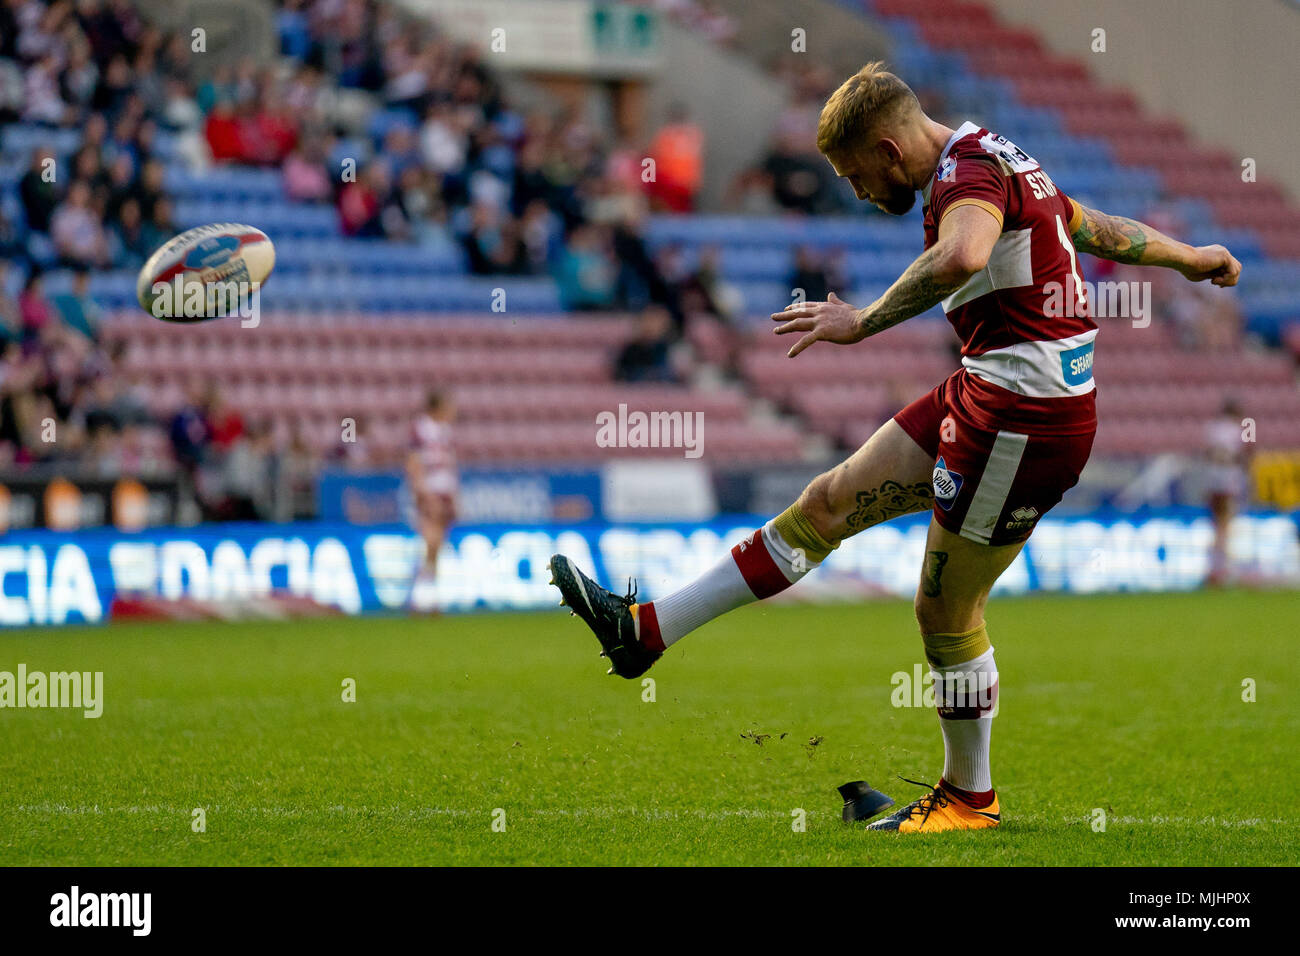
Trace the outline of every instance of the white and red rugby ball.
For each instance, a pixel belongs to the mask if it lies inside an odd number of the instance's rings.
[[[252,226],[234,223],[215,223],[191,229],[173,238],[153,253],[140,271],[137,282],[137,297],[141,306],[155,318],[178,322],[196,322],[232,314],[247,309],[275,266],[275,252],[273,244],[266,234]]]

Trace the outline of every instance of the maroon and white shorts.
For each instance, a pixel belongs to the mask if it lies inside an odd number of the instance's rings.
[[[1038,522],[1076,482],[1089,456],[1095,432],[1095,407],[1089,394],[1085,403],[1073,399],[1025,401],[1018,396],[977,379],[963,369],[898,413],[894,419],[935,462],[932,476],[935,520],[947,531],[983,544],[1000,545],[1024,541]],[[993,411],[996,420],[990,420],[989,403],[1004,406]],[[1028,406],[1020,420],[1016,418],[1017,405]],[[1057,416],[1051,407],[1054,402],[1064,402]],[[1008,420],[1017,424],[1001,428]]]

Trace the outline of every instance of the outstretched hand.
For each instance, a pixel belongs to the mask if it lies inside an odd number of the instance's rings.
[[[770,316],[775,321],[784,321],[773,331],[778,335],[800,332],[806,333],[789,350],[788,357],[794,357],[816,341],[825,341],[837,344],[854,344],[866,336],[858,319],[858,309],[842,300],[832,291],[825,302],[809,302],[793,303],[784,310]]]

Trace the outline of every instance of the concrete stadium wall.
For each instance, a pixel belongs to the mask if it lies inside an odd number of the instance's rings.
[[[271,5],[265,0],[135,0],[136,5],[147,20],[165,29],[178,31],[190,37],[192,29],[202,27],[206,32],[207,57],[195,57],[200,71],[249,56],[260,63],[267,63],[279,51]]]
[[[701,208],[717,208],[735,174],[761,157],[788,95],[783,85],[742,51],[730,52],[660,16],[658,66],[647,73],[629,72],[621,83],[607,82],[619,76],[617,71],[607,76],[577,68],[567,71],[556,66],[546,71],[519,65],[501,67],[503,82],[513,101],[523,109],[563,106],[577,109],[589,122],[646,140],[665,122],[674,103],[685,105],[689,117],[704,130],[706,158],[700,200]],[[438,0],[401,0],[401,5],[420,16],[431,17],[453,36],[458,32]]]
[[[673,103],[684,103],[691,118],[700,124],[705,134],[704,180],[701,190],[701,206],[706,209],[718,207],[730,182],[740,170],[756,162],[762,156],[787,97],[785,87],[758,66],[740,55],[720,49],[709,40],[664,21],[662,33],[663,65],[647,90],[646,117],[651,131],[664,121]]]
[[[724,49],[662,17],[664,62],[648,91],[646,117],[652,129],[662,122],[672,102],[686,103],[692,118],[701,123],[706,135],[705,179],[701,193],[701,206],[706,209],[718,207],[733,176],[765,154],[776,122],[788,99],[788,91],[769,72],[781,57],[808,56],[845,78],[870,60],[889,56],[889,38],[866,20],[830,0],[716,0],[716,6],[735,18],[739,29],[734,49]],[[805,30],[806,52],[793,53],[791,31],[797,27]]]
[[[1096,0],[1085,3],[1045,3],[1041,0],[988,0],[1010,22],[1037,30],[1055,51],[1085,60],[1102,81],[1129,86],[1148,109],[1178,118],[1203,140],[1257,161],[1259,176],[1278,180],[1300,199],[1300,166],[1295,160],[1300,141],[1296,128],[1297,98],[1300,93],[1300,5],[1286,0]],[[1106,29],[1106,53],[1091,53],[1092,31],[1098,27]]]
[[[734,18],[738,27],[736,43],[740,53],[769,68],[783,56],[809,56],[820,65],[829,67],[836,76],[846,78],[870,60],[887,58],[890,46],[887,35],[872,25],[870,21],[832,0],[801,0],[795,4],[788,0],[714,0],[714,5]],[[805,30],[806,53],[792,53],[792,32],[796,27]]]

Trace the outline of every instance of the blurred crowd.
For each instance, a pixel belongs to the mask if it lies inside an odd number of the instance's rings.
[[[214,382],[192,384],[184,401],[166,423],[168,444],[206,520],[289,520],[314,513],[314,482],[322,462],[295,429],[280,435],[268,417],[249,418],[227,402]]]
[[[737,176],[730,186],[725,202],[734,211],[749,215],[792,214],[815,215],[854,212],[855,198],[816,149],[816,130],[822,105],[838,85],[835,75],[824,65],[798,57],[781,57],[773,68],[774,75],[782,81],[788,92],[788,100],[773,126],[768,146],[753,165]]]
[[[701,124],[679,103],[644,139],[592,121],[578,108],[525,108],[514,102],[481,53],[412,18],[399,5],[371,0],[278,0],[274,13],[280,59],[266,66],[246,57],[197,74],[188,37],[148,25],[130,0],[0,0],[0,136],[12,123],[52,131],[24,156],[15,191],[0,207],[0,468],[44,465],[102,475],[179,473],[192,482],[207,516],[281,515],[298,509],[312,458],[298,435],[274,433],[265,422],[243,422],[205,382],[178,408],[156,408],[119,351],[105,345],[92,288],[95,271],[134,270],[177,229],[166,177],[169,162],[195,167],[229,162],[279,171],[288,199],[334,206],[343,236],[460,244],[474,275],[552,276],[566,309],[637,312],[637,335],[613,359],[613,375],[623,381],[683,381],[691,372],[679,358],[689,316],[702,314],[734,327],[741,296],[723,279],[717,250],[648,245],[643,228],[648,212],[692,212],[699,204],[707,142]],[[836,78],[813,58],[782,57],[774,70],[790,92],[767,147],[731,184],[723,204],[745,214],[823,215],[858,207],[815,149],[817,115]],[[1184,282],[1159,290],[1187,347],[1227,348],[1237,340],[1239,325],[1216,314],[1227,306]],[[842,252],[802,249],[787,282],[811,301],[851,288]],[[737,25],[708,0],[654,0],[661,13],[724,46],[735,40]],[[343,464],[370,464],[364,440],[337,450]]]
[[[282,54],[295,64],[288,88],[275,93],[273,80],[234,72],[217,84],[206,131],[214,156],[283,165],[287,191],[294,199],[336,202],[344,235],[434,241],[449,231],[463,247],[470,272],[480,275],[550,275],[558,282],[563,303],[570,309],[638,309],[652,303],[670,308],[680,326],[676,305],[664,296],[665,279],[642,239],[641,222],[649,209],[690,211],[695,205],[702,178],[704,134],[679,106],[648,142],[638,143],[593,125],[575,110],[521,110],[512,103],[477,49],[450,40],[423,21],[414,21],[393,6],[358,0],[331,2],[283,1],[277,21]],[[337,136],[324,113],[329,85],[368,92],[382,107],[369,121],[364,143]],[[275,135],[258,139],[256,148],[239,149],[240,116],[256,105],[272,115]],[[249,115],[243,125],[256,131],[267,127]]]
[[[273,442],[266,423],[245,423],[208,387],[176,409],[158,408],[118,345],[106,342],[90,281],[97,270],[139,268],[151,252],[177,232],[158,138],[162,131],[190,161],[203,158],[203,122],[226,92],[218,81],[195,82],[188,38],[149,26],[127,0],[1,0],[0,5],[0,134],[14,122],[43,130],[16,185],[16,204],[0,207],[0,467],[95,478],[180,476],[194,488],[201,517],[284,517],[311,506],[300,478],[313,467],[300,441]],[[263,162],[276,162],[274,112],[281,101],[273,99],[249,114],[260,124],[258,134],[239,140]],[[49,145],[73,130],[76,147],[66,154]]]
[[[141,389],[123,371],[121,354],[101,345],[100,312],[89,286],[93,270],[139,267],[151,250],[176,232],[157,144],[160,130],[176,130],[192,104],[188,49],[183,38],[144,24],[132,4],[118,0],[6,0],[0,4],[0,130],[16,122],[51,131],[48,140],[39,136],[16,186],[16,203],[0,206],[0,458],[0,467],[43,466],[106,477],[120,474],[149,475],[169,470],[171,451],[148,440],[157,425]],[[77,147],[65,155],[48,144],[74,130]]]
[[[651,256],[640,229],[647,210],[692,210],[700,187],[704,143],[700,129],[679,107],[649,142],[637,143],[603,132],[575,112],[520,111],[511,104],[478,52],[376,0],[283,0],[275,19],[282,60],[264,67],[247,58],[196,76],[187,37],[153,28],[127,0],[0,0],[0,129],[11,123],[76,133],[70,154],[37,137],[17,184],[16,201],[0,208],[0,335],[0,466],[48,465],[98,474],[188,473],[212,515],[240,512],[238,481],[227,461],[246,463],[252,448],[281,459],[295,457],[293,438],[210,425],[211,398],[192,397],[180,410],[152,410],[121,358],[103,347],[91,279],[96,270],[133,270],[178,229],[166,183],[167,159],[193,167],[227,162],[278,169],[291,200],[334,203],[343,235],[420,241],[452,234],[461,244],[473,274],[552,275],[568,308],[650,310],[642,339],[658,342],[620,365],[623,378],[671,378],[679,373],[657,363],[665,348],[681,339],[686,310],[710,306],[710,263],[685,263],[678,249]],[[369,96],[372,117],[361,142],[339,121],[338,101],[348,94]],[[349,447],[339,457],[356,464],[358,447]]]
[[[68,292],[50,295],[44,289],[44,273],[31,272],[16,300],[0,293],[0,313],[6,317],[0,362],[0,468],[69,475],[75,479],[180,478],[199,509],[195,517],[213,520],[260,517],[285,520],[312,511],[312,478],[320,464],[295,433],[278,439],[266,421],[247,422],[210,384],[196,387],[178,409],[160,408],[141,375],[128,361],[122,341],[103,337],[98,307],[87,293],[88,272],[78,271]],[[7,283],[9,265],[0,261],[0,289]],[[8,322],[9,316],[22,317],[16,326]]]
[[[0,5],[0,125],[20,121],[54,129],[79,131],[80,143],[71,155],[59,156],[47,145],[37,145],[19,182],[20,222],[3,215],[0,237],[7,258],[21,264],[25,272],[61,267],[80,269],[128,268],[140,264],[156,243],[174,233],[171,204],[163,185],[164,165],[156,150],[159,129],[176,130],[192,111],[190,58],[184,38],[144,24],[132,4],[118,0],[8,0]]]

